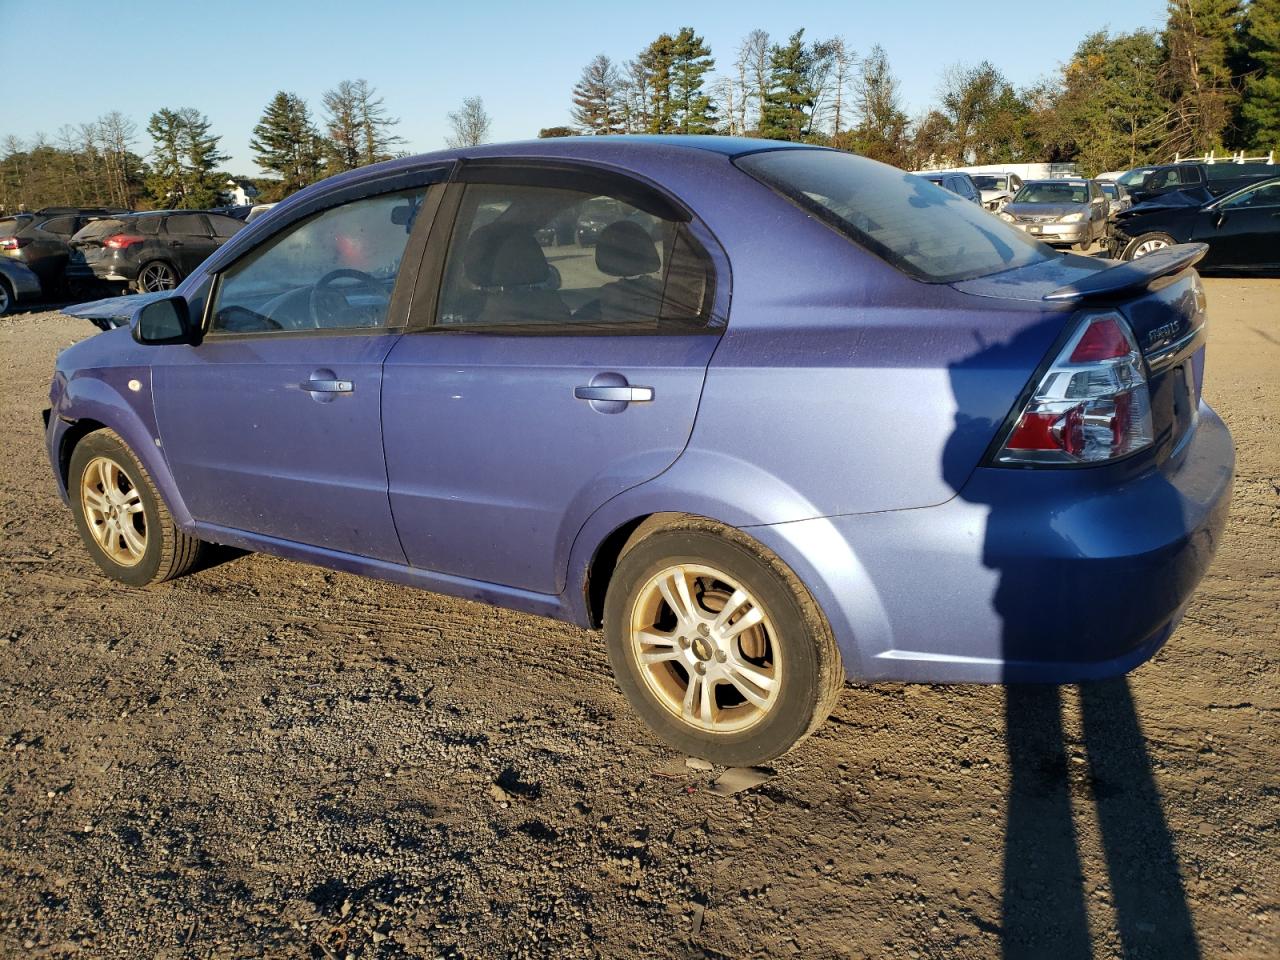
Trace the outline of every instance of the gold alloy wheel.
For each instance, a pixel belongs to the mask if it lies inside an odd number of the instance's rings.
[[[146,519],[140,492],[118,464],[106,457],[96,457],[88,463],[82,475],[80,487],[80,499],[86,524],[96,543],[112,561],[122,566],[134,566],[143,558],[147,543]]]
[[[648,688],[665,708],[686,724],[710,733],[730,733],[747,729],[762,721],[777,703],[783,664],[776,636],[765,609],[746,589],[722,572],[708,566],[682,563],[663,568],[642,587],[632,605],[629,628],[631,653]]]

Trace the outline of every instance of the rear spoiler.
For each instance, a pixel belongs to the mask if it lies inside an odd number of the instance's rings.
[[[1055,289],[1043,297],[1044,301],[1059,302],[1110,297],[1145,287],[1160,277],[1176,274],[1198,263],[1208,251],[1208,245],[1203,242],[1177,245],[1146,255],[1136,260],[1119,263],[1112,267],[1095,272],[1071,284]]]

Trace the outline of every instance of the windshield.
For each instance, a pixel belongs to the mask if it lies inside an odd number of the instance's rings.
[[[1104,182],[1100,185],[1103,192],[1108,198],[1117,199],[1119,195],[1117,186],[1113,183]]]
[[[1055,181],[1042,181],[1027,184],[1013,197],[1013,202],[1020,204],[1028,203],[1032,204],[1041,203],[1051,204],[1085,203],[1090,198],[1087,184]]]
[[[1007,189],[1007,177],[987,175],[973,175],[972,179],[980,190],[1003,190]]]
[[[983,208],[919,177],[869,159],[833,150],[792,148],[755,153],[735,161],[740,168],[904,272],[928,282],[954,282],[1040,262],[1053,256],[1049,249],[987,213]]]
[[[1154,168],[1138,168],[1129,171],[1116,178],[1116,182],[1124,186],[1128,186],[1139,185],[1148,173],[1153,172]]]

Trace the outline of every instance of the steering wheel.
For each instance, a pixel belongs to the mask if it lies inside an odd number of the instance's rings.
[[[351,307],[345,293],[356,290],[367,290],[375,295],[381,295],[383,284],[378,279],[363,271],[347,268],[340,268],[331,271],[319,279],[309,293],[309,311],[312,325],[320,329],[360,325],[348,322],[348,315]],[[340,280],[356,281],[353,285],[341,290],[332,285]]]

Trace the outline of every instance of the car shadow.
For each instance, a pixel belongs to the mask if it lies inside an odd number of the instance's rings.
[[[1003,865],[1001,939],[1002,957],[1072,960],[1110,954],[1094,945],[1089,914],[1112,915],[1123,956],[1194,960],[1201,955],[1176,855],[1130,685],[1125,678],[1083,683],[1076,688],[1083,733],[1077,744],[1067,736],[1063,712],[1072,687],[1011,681],[1010,664],[1046,658],[1045,637],[1034,627],[1089,601],[1054,582],[1049,568],[1020,560],[1018,544],[1034,543],[1069,561],[1084,551],[1071,541],[1052,512],[1013,508],[996,496],[977,492],[967,468],[948,446],[942,464],[943,474],[961,498],[987,509],[982,563],[996,575],[991,604],[1001,623],[1001,655],[1006,667],[1005,733],[1010,774]],[[964,417],[978,406],[966,392],[981,389],[981,370],[1000,369],[1028,347],[1016,338],[1008,343],[981,343],[977,352],[951,366],[951,384],[958,412],[953,441],[978,428],[992,433],[992,424]],[[1095,812],[1108,877],[1084,876],[1076,818],[1091,806]],[[1173,490],[1166,487],[1169,510],[1181,509]],[[1057,650],[1057,658],[1070,660],[1069,651]],[[1103,929],[1096,915],[1093,930]]]

